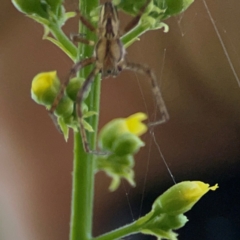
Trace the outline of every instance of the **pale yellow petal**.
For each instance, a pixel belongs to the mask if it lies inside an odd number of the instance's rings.
[[[129,131],[137,136],[139,136],[143,134],[147,131],[147,125],[141,122],[147,119],[147,115],[144,113],[140,112],[132,115],[125,119],[126,123],[127,126]]]

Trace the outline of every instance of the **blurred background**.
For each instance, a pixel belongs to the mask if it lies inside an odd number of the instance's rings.
[[[158,144],[176,181],[199,180],[212,184],[219,183],[220,188],[215,192],[208,193],[187,215],[190,220],[186,227],[178,231],[180,240],[229,240],[240,239],[240,178],[239,174],[240,170],[240,89],[202,1],[196,1],[186,12],[179,16],[166,21],[170,28],[169,32],[164,34],[162,30],[147,33],[127,50],[129,60],[149,65],[156,73],[170,116],[170,121],[163,125],[155,127],[154,132]],[[67,144],[54,127],[45,109],[32,101],[30,95],[31,80],[38,73],[44,71],[57,70],[60,77],[64,77],[72,65],[71,61],[58,49],[46,40],[42,40],[43,28],[16,10],[9,0],[1,0],[0,17],[0,175],[0,240],[68,240],[70,211],[72,156],[72,134]],[[130,222],[150,210],[152,204],[155,198],[172,185],[173,181],[150,134],[146,134],[143,138],[147,146],[137,154],[135,170],[137,187],[131,189],[125,181],[115,193],[109,193],[108,187],[111,180],[102,173],[96,175],[96,190],[94,216],[94,234],[97,235]],[[115,79],[105,79],[102,83],[100,127],[112,119],[118,117],[126,117],[138,111],[147,111],[152,120],[156,112],[153,102],[150,84],[145,77],[126,71]],[[220,1],[206,0],[236,72],[240,76],[239,14],[240,2],[236,0]],[[64,27],[67,33],[75,33],[77,29],[76,20],[72,20]],[[68,10],[75,10],[77,6],[76,0],[70,0],[66,2]],[[124,239],[156,239],[142,235],[129,237]],[[123,27],[129,18],[125,16],[121,23]]]

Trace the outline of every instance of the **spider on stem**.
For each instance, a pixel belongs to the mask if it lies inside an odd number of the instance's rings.
[[[83,124],[83,113],[81,107],[84,100],[84,93],[87,92],[93,81],[95,76],[100,72],[103,79],[110,76],[116,77],[122,70],[128,69],[145,75],[150,79],[152,86],[152,90],[161,114],[161,119],[149,125],[154,126],[166,122],[169,118],[169,116],[158,85],[156,77],[152,70],[147,66],[135,63],[129,62],[125,59],[126,51],[121,41],[120,36],[119,22],[118,13],[116,8],[111,1],[107,1],[102,6],[98,24],[98,28],[96,28],[79,12],[80,21],[91,31],[98,35],[98,41],[95,46],[94,56],[80,61],[73,65],[67,79],[62,85],[59,93],[55,99],[49,111],[50,114],[53,119],[53,113],[62,97],[67,86],[71,78],[81,69],[93,63],[94,67],[78,92],[76,100],[77,108],[77,115],[79,118],[81,137],[82,136],[84,150],[88,153],[99,154],[98,152],[91,150],[87,139],[86,131]],[[139,12],[127,25],[122,32],[126,33],[136,26],[151,0],[147,0],[145,4],[141,8]],[[81,35],[74,35],[73,40],[82,43],[92,45],[93,42],[85,38]]]

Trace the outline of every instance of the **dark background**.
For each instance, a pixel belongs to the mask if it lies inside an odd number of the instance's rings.
[[[148,64],[156,73],[171,118],[169,122],[154,129],[158,143],[177,182],[185,180],[199,180],[213,184],[218,182],[220,187],[217,191],[208,193],[187,215],[190,220],[186,227],[179,231],[181,240],[223,240],[240,240],[239,226],[240,222],[239,192],[240,124],[240,89],[235,78],[205,9],[202,0],[196,2],[181,16],[167,20],[170,27],[169,34],[159,30],[145,34],[141,39],[128,49],[128,59],[136,62]],[[44,71],[57,70],[60,77],[64,77],[73,63],[48,41],[42,40],[43,28],[17,11],[8,0],[2,0],[0,10],[0,178],[0,240],[68,240],[70,207],[72,159],[72,139],[67,144],[55,129],[44,108],[35,104],[30,97],[31,80],[37,73]],[[150,135],[146,134],[143,138],[148,144],[136,157],[136,188],[131,189],[125,181],[115,193],[108,192],[109,178],[102,173],[97,174],[95,203],[94,232],[98,234],[130,222],[149,210],[154,199],[173,184],[172,180]],[[146,111],[145,102],[151,119],[155,113],[150,86],[145,77],[129,72],[125,72],[115,79],[106,79],[102,82],[101,113],[100,126],[116,117],[125,117],[138,111]],[[208,4],[234,66],[240,77],[239,12],[240,4],[238,0],[219,1],[207,0]],[[68,33],[77,31],[76,21],[72,20],[65,28]],[[67,1],[67,8],[74,11],[77,6],[75,0]],[[124,239],[155,239],[141,236],[135,238],[132,236]],[[124,17],[121,25],[125,25],[128,18]],[[143,101],[140,88],[145,96]]]

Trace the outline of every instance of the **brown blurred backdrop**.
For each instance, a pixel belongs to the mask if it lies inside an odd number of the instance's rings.
[[[161,30],[146,33],[141,39],[128,49],[128,59],[136,62],[148,64],[156,72],[171,119],[167,124],[156,127],[154,131],[159,145],[177,182],[185,180],[201,180],[212,184],[220,182],[220,190],[210,194],[211,199],[201,200],[201,208],[191,220],[193,227],[188,227],[188,233],[194,232],[197,236],[194,238],[182,232],[180,239],[240,239],[231,235],[217,235],[219,228],[214,235],[199,235],[194,227],[201,222],[200,213],[207,212],[209,216],[205,216],[204,223],[212,219],[220,219],[224,227],[231,226],[229,234],[236,230],[234,224],[239,225],[239,201],[240,113],[240,90],[210,20],[202,1],[196,1],[183,15],[167,20],[171,30],[166,34]],[[35,104],[30,97],[31,80],[37,73],[44,71],[57,70],[60,77],[65,76],[72,63],[63,53],[49,42],[42,39],[43,28],[16,10],[9,0],[2,0],[0,11],[0,181],[0,240],[68,240],[70,207],[72,159],[72,139],[67,144],[55,129],[44,108]],[[132,220],[129,203],[136,219],[139,215],[141,200],[149,209],[153,200],[150,196],[158,196],[162,191],[171,186],[173,182],[150,136],[146,134],[144,138],[147,143],[147,148],[142,150],[136,157],[136,177],[137,187],[131,190],[126,183],[113,193],[108,192],[109,179],[102,173],[97,174],[94,226],[95,233],[99,234],[114,227],[108,222],[128,222]],[[145,102],[151,118],[155,115],[150,85],[144,76],[139,76],[131,72],[125,72],[115,79],[105,79],[102,83],[101,115],[100,126],[116,117],[125,117],[138,111],[146,111]],[[208,4],[237,73],[240,77],[239,12],[240,4],[238,0],[219,1],[207,0]],[[71,20],[64,29],[69,33],[77,30],[76,21]],[[75,0],[70,0],[67,9],[75,10],[77,5]],[[118,212],[125,211],[127,216],[120,216]],[[213,221],[210,230],[217,224]],[[129,239],[148,239],[142,237]],[[122,25],[126,24],[125,17]],[[216,207],[218,201],[222,202]],[[129,202],[126,197],[128,192]],[[203,234],[203,228],[199,230]],[[143,101],[141,90],[144,96]]]

